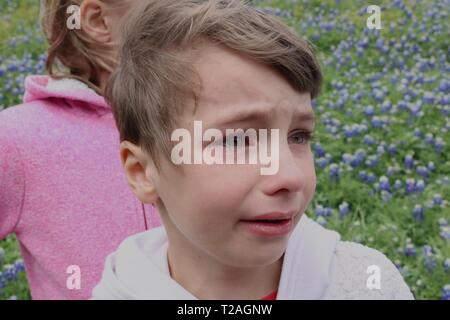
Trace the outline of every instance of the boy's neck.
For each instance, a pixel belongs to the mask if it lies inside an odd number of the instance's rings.
[[[193,259],[189,256],[184,255],[169,245],[169,249],[167,254],[170,273],[171,277],[176,281],[184,288],[199,299],[229,300],[233,299],[252,300],[258,300],[278,289],[284,256],[274,263],[268,266],[253,268],[238,268],[224,265],[211,257],[197,257]]]

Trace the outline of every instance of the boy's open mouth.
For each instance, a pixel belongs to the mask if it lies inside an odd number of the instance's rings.
[[[243,219],[242,221],[247,222],[255,222],[274,223],[276,224],[286,222],[287,220],[291,220],[294,216],[296,212],[297,211],[290,211],[285,213],[283,212],[274,212],[260,215],[252,217],[247,219]]]
[[[292,219],[284,219],[266,220],[262,219],[260,220],[242,220],[243,222],[252,223],[256,223],[273,224],[275,225],[285,223],[291,220]]]
[[[253,217],[255,218],[241,220],[242,223],[245,229],[249,232],[256,235],[266,237],[277,237],[286,235],[292,230],[293,224],[293,213],[273,213],[269,214]]]

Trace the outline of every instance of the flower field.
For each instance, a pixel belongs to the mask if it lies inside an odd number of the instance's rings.
[[[317,180],[316,194],[306,213],[327,228],[337,230],[345,240],[358,242],[381,251],[395,263],[417,299],[450,299],[450,127],[449,0],[394,0],[390,1],[290,0],[252,1],[259,8],[281,17],[302,36],[306,37],[314,44],[323,68],[325,83],[321,95],[314,104],[317,120],[315,137],[311,144],[315,157]],[[21,103],[24,78],[29,74],[45,74],[46,44],[39,27],[39,6],[35,0],[1,0],[0,8],[0,110]],[[17,239],[11,235],[0,242],[0,299],[31,299]],[[366,10],[369,4],[380,5],[382,30],[369,29],[366,22],[370,15]]]

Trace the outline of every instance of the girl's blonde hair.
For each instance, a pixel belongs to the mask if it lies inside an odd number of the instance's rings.
[[[83,31],[81,26],[80,30],[72,30],[67,27],[67,21],[70,17],[66,10],[72,5],[81,6],[82,0],[41,0],[41,26],[49,44],[48,51],[48,57],[46,63],[46,68],[49,75],[56,79],[65,78],[70,78],[77,79],[85,83],[99,94],[103,93],[100,87],[100,71],[112,72],[117,63],[116,58],[111,55],[111,47],[97,42]],[[101,0],[104,2],[125,2],[118,0]]]

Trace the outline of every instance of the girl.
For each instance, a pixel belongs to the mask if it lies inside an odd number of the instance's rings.
[[[110,108],[101,94],[116,62],[116,44],[120,29],[120,20],[131,6],[139,2],[134,0],[47,0],[42,2],[41,15],[43,29],[49,43],[47,69],[50,76],[31,76],[26,79],[24,103],[0,112],[0,239],[15,233],[19,241],[33,299],[89,299],[93,287],[99,281],[106,256],[118,247],[120,242],[129,235],[160,225],[159,217],[153,208],[138,201],[129,189],[121,167],[119,155],[119,137]],[[71,30],[67,27],[68,9],[71,5],[79,6],[80,29]]]

